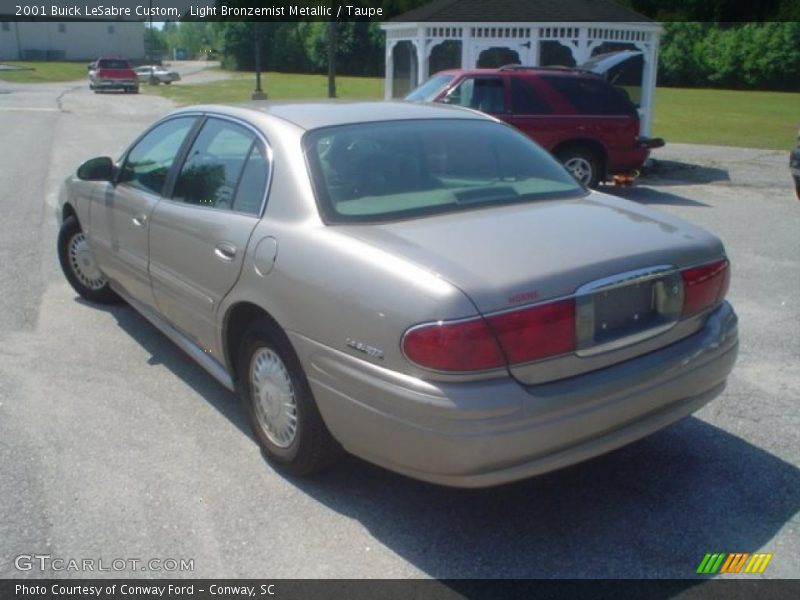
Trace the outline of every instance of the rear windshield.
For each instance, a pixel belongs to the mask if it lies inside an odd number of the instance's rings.
[[[109,69],[126,69],[130,68],[129,64],[126,60],[118,59],[104,59],[99,61],[98,62],[98,68]]]
[[[383,122],[330,127],[308,132],[304,139],[305,150],[321,212],[327,221],[336,223],[393,220],[490,206],[539,200],[582,196],[585,192],[558,162],[528,138],[508,126],[490,121],[448,119]]]
[[[430,102],[434,101],[443,89],[453,80],[454,75],[441,74],[434,76],[406,96],[405,100],[413,101]]]

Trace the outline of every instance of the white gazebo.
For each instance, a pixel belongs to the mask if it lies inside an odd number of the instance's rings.
[[[387,99],[399,97],[426,80],[431,73],[448,68],[494,67],[513,62],[531,66],[580,65],[596,55],[617,50],[639,50],[642,54],[641,70],[632,85],[639,88],[634,100],[639,106],[642,134],[649,136],[656,83],[659,38],[662,30],[658,24],[635,12],[605,0],[436,0],[381,24],[386,34],[385,95]],[[499,16],[507,21],[496,20]]]

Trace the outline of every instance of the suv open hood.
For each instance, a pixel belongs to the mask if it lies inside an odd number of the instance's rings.
[[[619,51],[601,54],[595,56],[577,67],[582,70],[588,71],[605,77],[612,68],[624,62],[643,55],[642,51],[627,50]]]

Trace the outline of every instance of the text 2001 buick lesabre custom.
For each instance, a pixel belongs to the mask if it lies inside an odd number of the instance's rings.
[[[692,413],[720,393],[737,355],[737,318],[726,301],[730,267],[719,239],[679,219],[580,187],[557,162],[525,136],[485,115],[459,108],[396,103],[187,107],[162,119],[136,140],[115,164],[108,158],[91,159],[66,183],[60,206],[59,256],[67,278],[81,296],[102,303],[122,297],[229,388],[238,390],[258,439],[274,463],[295,474],[309,474],[331,461],[341,449],[415,478],[456,486],[488,486],[555,469],[627,444]]]

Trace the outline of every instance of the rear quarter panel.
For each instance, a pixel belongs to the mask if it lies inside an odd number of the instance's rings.
[[[302,133],[288,125],[261,126],[273,151],[273,173],[266,210],[248,245],[239,281],[218,308],[219,360],[226,361],[223,350],[226,318],[231,308],[242,302],[254,303],[271,315],[284,330],[382,367],[413,375],[424,374],[406,360],[400,346],[403,333],[412,325],[439,319],[451,319],[477,315],[477,309],[463,292],[431,271],[418,266],[411,261],[384,251],[344,234],[334,226],[325,225],[319,215],[301,146]],[[265,268],[256,252],[259,242],[268,237],[276,239],[277,253],[271,270]],[[348,339],[380,350],[382,357],[370,356],[349,346]],[[305,365],[310,357],[300,356]],[[441,379],[454,379],[445,375]]]

